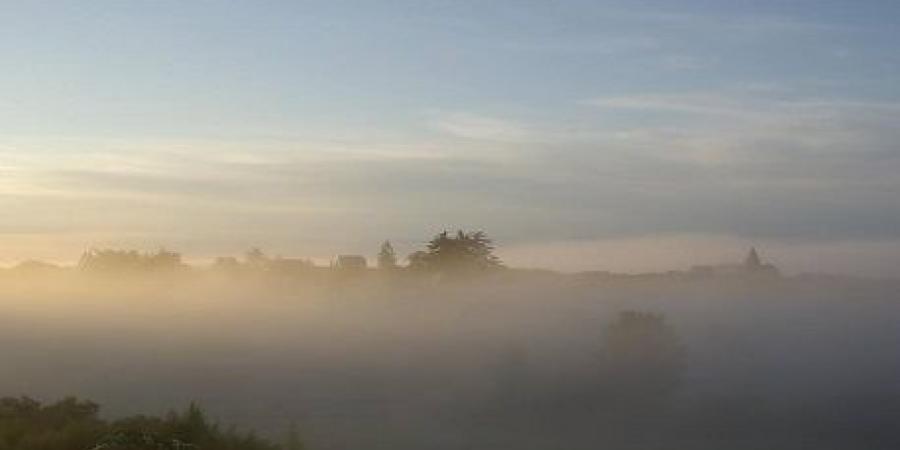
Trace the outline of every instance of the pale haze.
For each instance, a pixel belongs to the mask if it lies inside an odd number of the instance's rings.
[[[7,1],[0,10],[0,263],[31,259],[73,263],[86,247],[174,248],[191,261],[238,254],[255,245],[271,253],[326,260],[337,253],[375,254],[381,241],[389,238],[404,255],[443,229],[484,229],[496,240],[499,255],[511,266],[636,272],[738,260],[754,245],[787,273],[822,272],[884,277],[900,277],[900,83],[900,54],[896,49],[900,4],[890,1],[711,2],[565,2],[282,2],[82,1]]]

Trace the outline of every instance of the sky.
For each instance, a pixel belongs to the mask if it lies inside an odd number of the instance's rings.
[[[0,6],[0,263],[32,259],[72,262],[88,247],[174,248],[191,260],[238,254],[255,245],[270,253],[324,259],[343,253],[375,254],[381,241],[389,238],[402,253],[410,252],[443,228],[483,229],[496,240],[501,256],[512,265],[573,270],[645,271],[740,259],[750,245],[790,272],[828,272],[900,277],[900,100],[899,3],[892,1],[572,1],[546,2],[516,1],[322,1],[9,1]]]

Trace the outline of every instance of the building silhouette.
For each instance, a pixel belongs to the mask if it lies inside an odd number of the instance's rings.
[[[746,276],[779,276],[781,272],[773,265],[762,261],[755,247],[751,248],[741,264],[698,265],[693,266],[690,271],[691,275],[706,276],[729,276],[733,277]]]

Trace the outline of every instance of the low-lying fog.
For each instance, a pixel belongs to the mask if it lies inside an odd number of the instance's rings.
[[[197,399],[221,423],[255,428],[277,439],[294,421],[312,449],[548,449],[649,448],[695,449],[900,448],[900,389],[900,282],[824,278],[596,279],[531,272],[512,272],[467,282],[395,279],[368,275],[346,280],[306,281],[261,277],[236,278],[206,274],[177,277],[87,277],[72,272],[34,276],[4,274],[0,280],[0,395],[27,395],[50,401],[70,394],[102,403],[106,415],[162,412]],[[624,310],[664,314],[666,343],[641,338],[649,332],[635,327],[637,349],[617,357],[615,323],[622,325]]]

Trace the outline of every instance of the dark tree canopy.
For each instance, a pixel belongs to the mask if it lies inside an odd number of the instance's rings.
[[[454,235],[446,231],[441,232],[428,242],[424,255],[419,255],[416,263],[426,269],[441,272],[471,272],[484,271],[503,267],[501,260],[493,253],[494,247],[491,241],[483,231],[467,232],[459,230]]]

